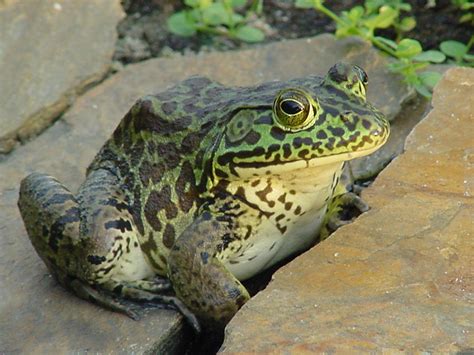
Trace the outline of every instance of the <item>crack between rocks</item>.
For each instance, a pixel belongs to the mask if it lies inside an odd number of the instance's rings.
[[[39,110],[30,116],[19,128],[0,137],[0,161],[15,150],[19,145],[23,145],[38,137],[56,122],[61,119],[64,114],[67,113],[71,106],[76,102],[78,98],[99,85],[114,74],[111,64],[103,73],[95,74],[85,79],[75,87],[65,91],[57,101],[50,105]]]

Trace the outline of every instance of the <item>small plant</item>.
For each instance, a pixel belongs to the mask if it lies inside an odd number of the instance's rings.
[[[445,61],[446,57],[442,52],[434,50],[423,51],[421,44],[417,41],[409,38],[402,39],[399,43],[383,38],[383,42],[394,51],[393,55],[397,60],[388,64],[389,69],[393,72],[401,74],[403,76],[406,83],[415,88],[416,91],[427,98],[431,97],[431,93],[434,87],[441,77],[441,73],[430,71],[419,72],[427,67],[431,63],[441,63]]]
[[[324,0],[296,0],[296,6],[302,8],[313,8],[331,18],[337,24],[336,36],[343,37],[352,35],[356,35],[364,38],[370,40],[374,38],[374,33],[376,29],[385,29],[391,27],[397,32],[397,40],[401,38],[402,33],[412,30],[416,24],[414,17],[407,17],[401,18],[401,13],[407,11],[411,11],[411,5],[399,0],[366,0],[364,6],[356,6],[347,11],[343,11],[340,16],[337,15],[323,5]]]
[[[474,55],[469,54],[470,49],[474,43],[474,35],[472,35],[467,45],[457,41],[451,40],[445,41],[440,44],[440,50],[449,58],[448,62],[453,63],[457,65],[474,67]]]
[[[464,23],[469,23],[474,25],[474,2],[471,0],[452,0],[452,4],[459,9],[464,12],[460,19],[459,18],[459,22]]]
[[[333,12],[324,5],[324,0],[296,0],[296,6],[303,8],[313,8],[329,17],[335,22],[337,27],[336,36],[345,37],[352,35],[361,37],[369,41],[375,46],[396,59],[396,61],[389,64],[389,69],[403,76],[405,82],[413,87],[423,96],[430,97],[432,89],[440,77],[439,73],[429,71],[419,72],[431,63],[441,63],[445,61],[447,53],[435,50],[423,51],[421,44],[415,40],[407,38],[402,39],[402,33],[412,30],[416,24],[415,18],[409,17],[401,18],[401,12],[411,10],[410,5],[400,0],[366,0],[364,6],[357,6],[347,11],[343,11],[340,16]],[[385,29],[390,27],[394,28],[397,34],[396,42],[374,34],[377,29]]]
[[[194,35],[198,32],[208,33],[218,35],[223,35],[233,39],[238,39],[247,42],[258,42],[264,40],[264,33],[259,29],[249,24],[251,20],[261,13],[262,9],[262,0],[253,0],[249,6],[246,7],[248,0],[184,0],[184,4],[189,8],[173,14],[168,20],[168,27],[171,32],[183,36],[190,36]],[[246,12],[243,16],[240,12]]]

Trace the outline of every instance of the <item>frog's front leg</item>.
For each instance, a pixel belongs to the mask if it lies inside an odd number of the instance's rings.
[[[133,304],[121,301],[125,299],[169,303],[179,307],[180,303],[175,298],[162,293],[171,287],[169,280],[157,280],[155,274],[146,261],[138,241],[138,231],[135,226],[130,210],[119,187],[117,176],[106,170],[100,169],[90,173],[86,181],[75,196],[65,187],[51,176],[35,173],[22,180],[18,205],[28,233],[34,247],[51,272],[63,286],[71,290],[82,298],[95,301],[101,305],[127,314],[136,319]]]
[[[342,226],[350,223],[360,214],[369,210],[369,207],[366,202],[362,200],[362,198],[353,192],[349,192],[341,185],[339,185],[336,190],[338,192],[330,201],[319,237],[320,241],[326,239],[329,235]]]
[[[224,326],[250,297],[246,289],[230,272],[217,257],[224,245],[225,239],[231,237],[232,232],[225,222],[219,221],[208,211],[204,211],[180,236],[176,241],[170,253],[168,261],[169,276],[177,295],[196,316],[207,325]]]

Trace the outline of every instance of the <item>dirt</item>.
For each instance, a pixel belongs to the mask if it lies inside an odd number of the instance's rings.
[[[185,53],[203,51],[230,50],[257,45],[240,42],[221,37],[200,34],[190,37],[180,37],[169,32],[166,26],[166,20],[170,15],[183,8],[183,2],[178,0],[123,0],[122,4],[127,15],[118,27],[119,37],[116,48],[114,59],[123,64],[138,62],[154,57],[166,56],[176,52]],[[336,26],[329,18],[311,9],[296,9],[293,0],[270,0],[264,2],[263,15],[254,23],[267,34],[263,43],[281,40],[313,36],[326,32],[334,32]],[[429,6],[430,1],[424,0],[406,1],[412,5],[412,12],[405,15],[416,16],[417,25],[414,30],[406,34],[407,37],[419,40],[422,44],[424,49],[436,49],[441,42],[449,39],[467,43],[473,30],[472,25],[459,23],[459,19],[463,13],[452,5],[450,0],[436,0],[434,6]],[[344,0],[335,2],[327,2],[328,6],[337,13],[363,3],[363,1]],[[379,34],[394,39],[394,34],[388,30]]]

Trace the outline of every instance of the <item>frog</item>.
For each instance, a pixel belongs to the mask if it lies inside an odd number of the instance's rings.
[[[180,311],[198,331],[201,324],[225,325],[251,297],[242,282],[288,258],[313,246],[326,225],[337,223],[341,202],[358,201],[358,197],[341,185],[340,178],[345,162],[373,153],[386,142],[391,129],[384,115],[367,101],[368,76],[360,66],[339,62],[332,66],[325,76],[312,75],[285,81],[272,81],[248,87],[228,87],[201,76],[191,77],[158,94],[144,96],[136,101],[88,167],[85,180],[75,194],[51,175],[34,172],[21,181],[18,205],[28,236],[37,253],[60,284],[82,298],[137,319],[139,315],[134,303],[167,305]]]

